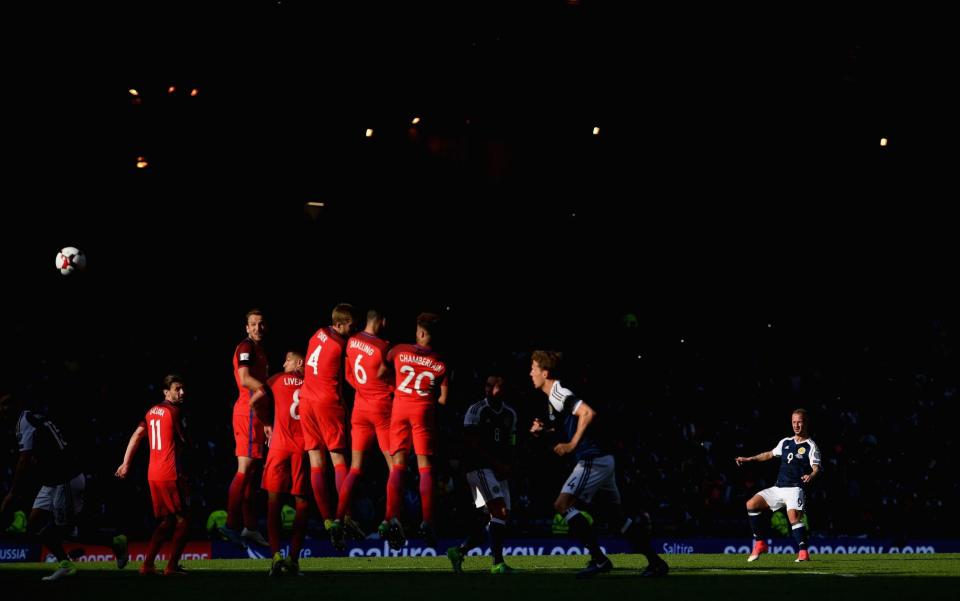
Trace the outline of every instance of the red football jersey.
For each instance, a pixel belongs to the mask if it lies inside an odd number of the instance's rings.
[[[251,392],[241,384],[238,367],[247,366],[251,376],[264,383],[267,381],[269,370],[266,353],[261,345],[247,338],[238,345],[233,356],[233,372],[239,395],[234,407],[234,413],[247,415],[251,409],[249,403]]]
[[[148,474],[148,480],[175,480],[182,474],[179,464],[180,453],[186,442],[185,425],[181,415],[179,406],[165,401],[152,407],[140,424],[146,431],[150,450]]]
[[[388,342],[367,332],[361,332],[348,339],[346,354],[346,379],[357,391],[354,404],[355,410],[378,412],[389,411],[392,402],[393,385],[388,381],[377,377],[387,353]]]
[[[272,376],[268,382],[273,394],[274,404],[274,415],[273,432],[269,447],[290,452],[302,452],[304,448],[304,440],[299,415],[300,389],[303,383],[302,373],[280,373]]]
[[[343,363],[343,355],[345,344],[344,338],[328,326],[319,329],[310,339],[308,346],[304,380],[301,391],[301,400],[306,402],[341,405],[341,396],[340,391]]]
[[[437,389],[441,384],[445,384],[447,380],[447,371],[446,364],[435,351],[418,345],[402,344],[396,346],[389,351],[387,359],[394,367],[396,378],[396,384],[394,394],[394,403],[431,403],[436,402],[438,395]]]

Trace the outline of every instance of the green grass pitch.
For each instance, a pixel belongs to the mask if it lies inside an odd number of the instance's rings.
[[[452,573],[447,558],[319,558],[302,560],[303,577],[268,578],[269,560],[214,560],[183,562],[190,574],[172,577],[140,577],[134,561],[121,572],[109,563],[80,563],[78,575],[49,584],[39,579],[53,570],[53,564],[0,564],[0,593],[5,599],[29,601],[51,599],[66,601],[121,599],[128,601],[292,600],[297,599],[404,601],[492,601],[556,599],[578,599],[584,601],[668,599],[672,601],[735,599],[739,601],[778,601],[795,598],[813,601],[860,599],[957,599],[960,589],[960,554],[902,555],[815,555],[809,563],[795,564],[793,555],[767,555],[749,565],[741,555],[665,555],[672,568],[669,577],[645,580],[636,576],[647,561],[638,555],[611,555],[615,569],[590,580],[576,580],[575,573],[587,563],[584,556],[541,556],[507,557],[508,564],[522,571],[507,575],[490,575],[490,557],[467,557],[462,575]]]

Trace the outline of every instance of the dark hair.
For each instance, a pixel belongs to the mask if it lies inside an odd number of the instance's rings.
[[[532,353],[532,361],[535,361],[542,370],[550,371],[550,379],[559,379],[559,376],[563,358],[562,353],[555,351],[537,350]]]
[[[417,326],[424,329],[431,336],[436,334],[436,330],[440,320],[440,318],[437,314],[425,312],[418,315],[417,320]]]
[[[246,313],[244,322],[247,326],[249,323],[249,317],[253,315],[260,315],[263,319],[264,315],[262,310],[258,308],[252,308]]]
[[[345,303],[340,303],[332,310],[332,321],[333,325],[349,324],[355,322],[355,311],[352,305]]]
[[[163,390],[170,390],[173,384],[177,383],[184,384],[185,382],[183,378],[179,375],[175,374],[168,374],[163,380]]]

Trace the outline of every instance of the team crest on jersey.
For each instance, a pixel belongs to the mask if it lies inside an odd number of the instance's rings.
[[[800,455],[804,454],[806,452],[806,448],[802,447],[797,450],[797,454]]]

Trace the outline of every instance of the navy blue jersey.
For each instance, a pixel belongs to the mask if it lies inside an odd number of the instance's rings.
[[[45,486],[56,486],[65,483],[80,473],[75,449],[69,447],[59,428],[45,416],[24,409],[17,422],[16,435],[20,452],[31,452],[39,474],[40,483]]]
[[[775,448],[771,451],[773,455],[781,457],[781,464],[776,484],[777,487],[802,487],[803,483],[801,477],[812,472],[813,466],[820,465],[820,454],[817,446],[812,439],[807,439],[802,442],[797,442],[792,436],[781,440]]]
[[[574,395],[572,391],[561,386],[559,381],[555,381],[548,396],[549,406],[548,417],[550,421],[548,427],[553,426],[559,434],[562,442],[570,442],[575,435],[579,419],[574,413],[582,400]],[[577,461],[585,459],[591,459],[610,454],[597,435],[596,424],[592,423],[583,434],[574,452]]]
[[[484,399],[470,406],[464,417],[464,425],[467,435],[475,437],[480,449],[466,448],[463,459],[463,471],[471,471],[484,468],[493,468],[492,461],[508,465],[513,463],[513,454],[516,444],[516,432],[517,418],[515,410],[505,403],[501,403],[500,409],[496,411],[492,408],[488,400]]]

